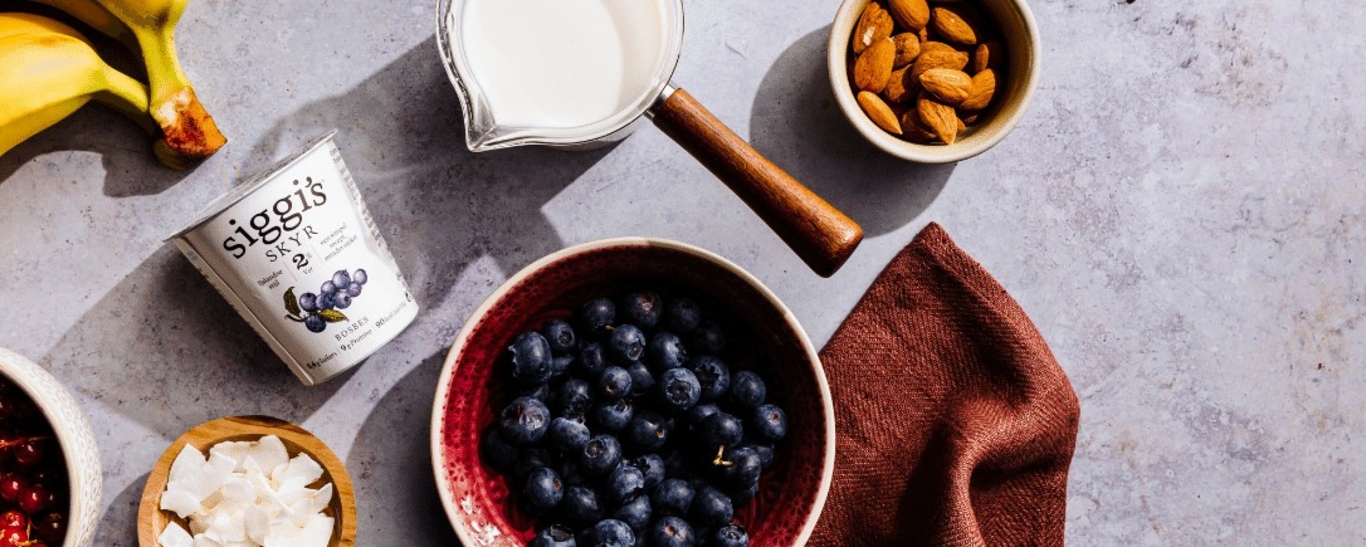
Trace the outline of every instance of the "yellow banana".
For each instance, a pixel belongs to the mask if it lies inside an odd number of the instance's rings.
[[[106,15],[118,20],[135,37],[147,68],[150,90],[150,115],[161,125],[165,143],[159,143],[157,153],[168,164],[206,158],[227,142],[216,124],[196,97],[193,87],[182,70],[174,44],[174,31],[188,0],[34,0],[61,9],[99,30],[117,38],[117,30],[105,30],[109,25]]]
[[[134,52],[138,51],[139,47],[135,37],[129,28],[116,18],[102,6],[90,0],[27,0],[42,3],[71,15],[95,30],[116,39]],[[17,2],[6,0],[0,0],[0,6],[6,11],[13,11],[17,7],[22,10],[22,2]]]
[[[39,132],[65,118],[94,98],[138,119],[145,119],[148,102],[147,87],[105,64],[90,44],[73,28],[37,15],[0,12],[0,106],[0,155]]]

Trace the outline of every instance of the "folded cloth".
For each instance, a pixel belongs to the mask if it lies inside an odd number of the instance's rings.
[[[820,354],[834,397],[838,450],[831,492],[810,543],[815,546],[1008,545],[1063,545],[1067,478],[1078,426],[1079,405],[1071,384],[1023,310],[977,262],[957,247],[939,225],[930,224],[888,265]]]

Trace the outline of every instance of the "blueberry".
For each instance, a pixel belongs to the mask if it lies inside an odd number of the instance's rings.
[[[688,368],[694,372],[701,386],[701,401],[717,401],[730,389],[731,379],[728,367],[717,357],[710,355],[700,355],[689,361]]]
[[[608,366],[597,379],[597,388],[598,394],[607,399],[612,400],[619,399],[629,394],[632,386],[632,378],[628,371],[620,367],[614,366]]]
[[[490,425],[481,436],[480,452],[485,461],[493,468],[501,472],[508,472],[518,459],[521,451],[515,446],[507,442],[497,431],[497,426]]]
[[[597,298],[588,301],[579,309],[577,317],[581,325],[587,332],[600,335],[606,334],[615,321],[616,310],[614,304],[606,298]]]
[[[631,402],[624,399],[604,402],[593,408],[594,420],[602,429],[613,432],[621,431],[628,426],[634,415],[634,408]]]
[[[334,296],[335,306],[338,309],[345,309],[350,307],[353,299],[351,295],[345,292],[339,292]]]
[[[358,297],[362,293],[363,289],[362,285],[353,281],[350,285],[347,286],[345,292],[352,297]]]
[[[368,277],[367,272],[363,269],[357,269],[352,276],[352,280],[354,283],[364,286],[368,281]]]
[[[522,451],[520,456],[517,461],[513,464],[511,471],[512,478],[517,482],[524,484],[528,476],[537,469],[554,467],[554,459],[550,452],[541,448],[529,448]]]
[[[591,543],[587,544],[596,547],[634,547],[637,538],[628,524],[622,521],[614,519],[603,519],[592,528]]]
[[[660,381],[660,400],[666,407],[675,411],[683,411],[693,407],[699,401],[701,394],[701,385],[698,378],[692,371],[682,368],[673,368],[665,371]]]
[[[528,397],[520,397],[505,407],[500,414],[500,430],[505,439],[514,444],[523,446],[537,442],[543,438],[551,420],[549,411],[545,404],[536,399]]]
[[[751,433],[760,439],[770,442],[776,442],[784,438],[787,432],[787,418],[784,411],[775,405],[765,403],[754,410],[749,424]]]
[[[577,340],[574,330],[567,321],[557,319],[551,321],[543,328],[542,332],[545,338],[549,341],[552,351],[556,354],[564,354],[573,350],[577,344]]]
[[[733,515],[733,509],[732,500],[724,493],[710,486],[705,486],[697,490],[689,510],[690,517],[693,523],[702,527],[711,527],[724,525],[730,521]]]
[[[648,490],[652,489],[665,479],[664,461],[658,454],[650,453],[638,456],[631,460],[631,464],[641,471],[645,480],[645,488]]]
[[[699,306],[692,300],[685,297],[671,299],[666,303],[663,316],[664,327],[675,332],[682,333],[692,332],[698,325],[701,319],[701,311]]]
[[[725,338],[724,333],[720,325],[714,321],[710,320],[706,320],[701,322],[693,332],[691,337],[692,349],[697,352],[702,353],[718,354],[725,348]]]
[[[652,511],[648,496],[638,495],[626,501],[613,513],[612,517],[625,523],[634,531],[640,532],[649,524]]]
[[[517,391],[517,397],[528,397],[536,399],[544,403],[546,402],[549,394],[549,388],[548,384],[540,384],[532,386],[523,387]]]
[[[631,378],[631,396],[636,397],[649,393],[654,388],[656,383],[654,377],[644,363],[640,362],[636,362],[625,368]]]
[[[611,435],[599,435],[590,439],[579,452],[579,462],[581,467],[585,472],[595,475],[604,475],[611,471],[621,460],[621,447],[619,441]]]
[[[349,274],[346,270],[340,270],[335,272],[331,279],[332,283],[338,288],[343,288],[349,286],[351,283],[351,278]]]
[[[559,461],[559,466],[556,468],[566,486],[584,486],[589,484],[589,477],[579,469],[579,466],[576,460],[566,458]]]
[[[582,347],[579,352],[579,358],[575,362],[573,373],[583,378],[596,379],[606,367],[607,365],[602,346],[596,342],[592,342]]]
[[[558,378],[564,376],[571,367],[575,359],[569,355],[561,355],[552,359],[550,367],[551,374],[551,378]]]
[[[541,334],[534,332],[524,332],[516,337],[508,348],[511,355],[511,374],[514,379],[524,384],[533,385],[547,382],[551,376],[552,355],[549,344]]]
[[[319,293],[321,295],[333,295],[338,292],[338,288],[336,284],[329,280],[322,283]]]
[[[714,404],[698,404],[687,411],[687,421],[691,430],[700,431],[702,422],[708,417],[720,411],[718,406]]]
[[[652,371],[659,373],[665,370],[683,366],[687,360],[687,352],[680,338],[675,334],[668,332],[658,332],[650,338],[645,355],[646,363],[650,365]]]
[[[318,296],[313,293],[304,293],[298,297],[298,303],[302,311],[307,312],[315,312],[319,310],[317,303]]]
[[[770,468],[774,460],[775,453],[772,445],[758,444],[753,446],[753,448],[759,457],[762,469],[766,470]]]
[[[751,371],[740,371],[733,375],[729,392],[729,398],[730,402],[744,409],[754,409],[763,404],[766,396],[766,387],[764,381],[755,373]]]
[[[734,450],[724,451],[721,460],[721,474],[725,483],[726,489],[732,492],[740,492],[748,489],[756,485],[762,470],[761,461],[754,449],[749,447],[742,447]]]
[[[729,523],[713,531],[709,538],[709,545],[717,547],[748,547],[749,543],[749,537],[745,529],[737,523]]]
[[[603,517],[603,510],[595,490],[584,486],[569,486],[566,491],[560,507],[564,514],[573,521],[579,524],[590,524],[595,523]]]
[[[617,503],[621,503],[641,493],[645,488],[645,481],[644,474],[628,461],[624,460],[615,467],[608,476],[604,491],[608,500]]]
[[[319,315],[315,313],[310,313],[305,317],[304,324],[308,330],[314,333],[322,333],[326,328],[326,321]]]
[[[528,477],[523,492],[529,504],[541,509],[552,509],[561,502],[563,495],[563,484],[558,474],[554,470],[547,468],[540,468],[532,471]]]
[[[554,400],[555,407],[561,415],[585,415],[592,406],[593,402],[592,388],[587,381],[575,378],[566,381],[558,387]]]
[[[564,417],[557,417],[552,420],[546,434],[553,446],[564,452],[569,453],[582,449],[591,437],[590,429],[581,421]]]
[[[576,547],[577,545],[573,531],[569,528],[559,524],[546,527],[540,530],[529,544],[529,547]]]
[[[656,513],[668,515],[686,515],[691,504],[695,494],[693,489],[688,482],[680,479],[673,478],[662,481],[652,492],[651,497],[652,506]]]
[[[653,329],[658,323],[663,310],[663,302],[658,294],[650,291],[630,292],[622,297],[618,310],[622,317],[622,322],[633,324],[645,329]]]
[[[613,329],[607,341],[606,350],[608,357],[619,364],[627,364],[639,360],[643,355],[646,342],[644,333],[638,327],[628,324],[623,324]]]
[[[738,445],[743,437],[743,424],[739,419],[725,412],[718,412],[702,420],[700,427],[701,437],[704,443],[704,451],[713,451],[718,447],[726,447]]]
[[[335,308],[335,292],[323,292],[318,295],[317,306],[319,310],[329,310]]]
[[[694,531],[691,525],[681,518],[671,516],[657,520],[649,531],[650,539],[656,547],[693,547],[697,542]]]
[[[662,416],[654,412],[644,411],[635,415],[630,424],[628,431],[629,439],[635,447],[648,451],[657,450],[667,442],[672,425],[673,424]]]
[[[749,504],[757,495],[759,490],[759,486],[757,482],[748,488],[741,491],[731,494],[733,506],[736,508],[742,508]]]

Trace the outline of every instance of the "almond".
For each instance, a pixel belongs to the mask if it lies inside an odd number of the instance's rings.
[[[872,44],[856,59],[853,70],[854,85],[860,90],[879,94],[886,86],[893,68],[896,52],[894,42],[889,38],[884,38]]]
[[[913,108],[902,114],[900,119],[903,130],[902,138],[910,142],[921,144],[928,144],[937,140],[937,135],[931,130],[925,127],[923,123],[919,119],[919,115],[916,109]]]
[[[928,93],[922,93],[917,102],[917,110],[920,120],[942,140],[947,144],[951,144],[956,140],[959,120],[954,107],[935,101]]]
[[[926,53],[935,51],[944,52],[958,52],[958,50],[952,46],[943,42],[936,41],[930,40],[932,41],[927,41],[922,44],[921,49],[922,53]]]
[[[926,0],[888,0],[888,8],[892,16],[903,29],[915,32],[925,28],[930,20],[931,12]]]
[[[876,2],[870,2],[864,10],[855,28],[852,40],[852,47],[855,54],[861,54],[867,47],[880,40],[889,37],[894,29],[894,22],[890,14]]]
[[[956,116],[955,118],[957,130],[957,134],[961,134],[966,131],[967,127],[965,121],[961,118]]]
[[[922,44],[923,44],[929,41],[928,28],[921,28],[917,33],[918,36]]]
[[[972,76],[970,85],[967,90],[967,96],[958,106],[965,110],[981,110],[986,108],[993,98],[996,88],[996,80],[994,70],[988,68]]]
[[[974,30],[963,17],[954,11],[944,7],[938,7],[933,9],[933,28],[946,39],[952,42],[965,45],[977,44],[977,36]]]
[[[974,84],[973,78],[963,71],[943,68],[928,69],[919,77],[919,81],[924,90],[945,104],[958,105],[969,97],[969,90]]]
[[[1000,43],[992,41],[983,43],[978,45],[973,54],[972,63],[972,72],[975,74],[988,68],[999,70],[1004,62],[1004,51]]]
[[[886,87],[883,92],[883,96],[890,104],[904,104],[913,102],[920,92],[920,86],[918,81],[909,77],[911,67],[907,66],[893,71]]]
[[[966,67],[969,59],[966,53],[954,51],[932,51],[923,53],[913,62],[911,72],[912,77],[917,79],[927,70],[938,68],[945,68],[955,70],[961,70]]]
[[[978,121],[979,117],[979,113],[974,112],[960,118],[965,124],[970,125],[974,124]]]
[[[885,102],[875,94],[862,90],[857,97],[857,101],[864,111],[876,125],[886,131],[895,135],[902,135],[902,129],[897,116]]]
[[[896,56],[893,64],[894,68],[899,69],[908,65],[920,54],[921,50],[920,41],[916,35],[908,32],[895,35],[892,38],[896,48]]]

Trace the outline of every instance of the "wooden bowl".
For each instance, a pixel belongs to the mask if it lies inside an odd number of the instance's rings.
[[[792,313],[757,279],[729,261],[702,249],[671,241],[640,238],[623,238],[579,245],[554,253],[526,267],[503,284],[477,309],[456,338],[438,381],[431,433],[433,464],[438,490],[449,520],[464,545],[497,546],[524,545],[535,533],[533,522],[520,512],[504,480],[481,460],[478,443],[483,429],[494,421],[494,401],[507,393],[501,381],[494,377],[494,364],[516,334],[539,327],[552,318],[565,318],[588,298],[616,293],[629,287],[647,285],[700,296],[703,306],[724,309],[745,336],[729,337],[728,351],[741,351],[730,360],[735,367],[757,369],[767,381],[769,399],[787,411],[790,434],[779,446],[773,466],[761,477],[759,494],[748,506],[736,511],[736,519],[748,530],[754,547],[784,547],[806,543],[822,510],[831,480],[835,455],[834,418],[828,385],[815,349]]]
[[[1003,79],[997,82],[997,96],[993,105],[982,114],[984,120],[969,128],[952,144],[917,144],[900,139],[876,126],[858,104],[849,76],[848,62],[852,32],[865,8],[872,0],[844,0],[831,27],[828,49],[828,73],[835,97],[846,117],[867,140],[889,154],[915,163],[940,164],[956,162],[981,154],[1001,141],[1021,120],[1034,94],[1039,73],[1040,39],[1033,15],[1025,0],[971,0],[990,16],[1001,32],[1001,39],[1007,50],[1007,67]]]
[[[279,437],[291,458],[305,452],[323,467],[323,476],[308,487],[316,489],[329,482],[334,485],[334,496],[324,514],[334,519],[334,532],[329,547],[349,547],[355,545],[356,517],[354,490],[350,477],[341,460],[319,439],[307,431],[289,422],[266,416],[238,416],[218,419],[198,425],[177,438],[164,453],[149,475],[143,493],[138,516],[138,536],[140,546],[151,547],[158,545],[157,539],[169,522],[176,522],[188,529],[187,523],[173,512],[160,510],[160,496],[165,490],[171,465],[187,443],[205,453],[217,443],[228,441],[255,441],[267,434]]]

